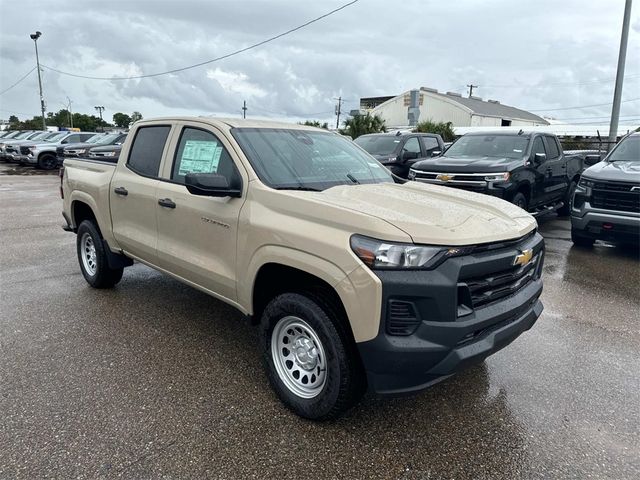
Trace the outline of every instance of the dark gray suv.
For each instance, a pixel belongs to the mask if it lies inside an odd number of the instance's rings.
[[[575,244],[581,246],[592,246],[596,239],[637,246],[640,245],[640,132],[635,132],[622,139],[604,160],[590,167],[583,172],[573,198],[571,211],[572,239]]]

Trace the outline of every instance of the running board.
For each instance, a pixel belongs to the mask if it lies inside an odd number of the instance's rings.
[[[564,206],[564,202],[558,202],[558,203],[551,206],[548,206],[537,209],[536,211],[531,213],[532,216],[536,217],[551,213],[556,211]]]

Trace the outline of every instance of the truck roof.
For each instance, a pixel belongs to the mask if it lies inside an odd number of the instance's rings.
[[[146,118],[135,123],[138,124],[155,123],[165,121],[187,121],[207,123],[217,127],[225,129],[234,128],[281,128],[307,130],[319,130],[327,132],[327,130],[310,126],[292,123],[267,120],[244,119],[201,116],[173,116],[169,117],[162,117]]]

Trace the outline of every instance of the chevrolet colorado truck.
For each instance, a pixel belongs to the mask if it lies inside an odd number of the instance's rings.
[[[57,167],[58,163],[56,156],[56,150],[58,146],[83,142],[96,135],[96,132],[74,132],[62,131],[52,138],[46,140],[29,143],[21,144],[19,148],[19,154],[14,157],[13,161],[25,165],[32,165],[40,169],[51,170]]]
[[[418,391],[484,359],[510,343],[535,323],[543,308],[541,301],[544,243],[534,218],[522,209],[500,199],[417,182],[395,183],[390,172],[353,142],[325,130],[299,125],[232,119],[173,117],[136,122],[126,140],[117,164],[97,160],[66,158],[60,175],[65,230],[76,233],[77,256],[82,274],[91,287],[106,288],[115,286],[135,259],[229,304],[260,325],[260,350],[272,388],[284,403],[300,416],[317,420],[335,417],[357,403],[367,389],[382,394],[401,394]]]
[[[632,246],[637,249],[640,244],[640,132],[635,132],[623,138],[602,161],[595,164],[583,172],[574,195],[571,213],[571,233],[573,244],[584,247],[591,247],[596,240],[604,240]],[[593,161],[599,157],[594,155]]]
[[[448,186],[486,194],[507,200],[522,208],[535,214],[548,213],[557,210],[560,215],[570,214],[570,203],[581,173],[584,168],[582,160],[578,156],[565,157],[560,143],[556,135],[521,130],[517,132],[491,132],[469,133],[462,136],[441,156],[416,162],[409,171],[409,179],[421,182]]]

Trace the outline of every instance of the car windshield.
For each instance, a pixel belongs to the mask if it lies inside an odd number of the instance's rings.
[[[521,158],[526,154],[529,138],[515,135],[465,135],[460,138],[445,152],[444,157],[482,157],[505,158]]]
[[[50,134],[50,132],[39,132],[38,134],[30,138],[30,140],[37,140],[46,139]]]
[[[640,136],[634,135],[628,137],[620,142],[612,152],[607,161],[613,162],[617,161],[640,162]]]
[[[102,140],[104,140],[107,136],[108,135],[101,134],[97,134],[89,138],[84,142],[80,142],[82,143],[95,144],[100,144]]]
[[[400,143],[400,138],[392,135],[365,135],[357,138],[354,142],[372,155],[388,155],[394,152]]]
[[[22,132],[14,137],[12,138],[17,139],[24,139],[29,136],[33,134],[35,132]]]
[[[334,133],[309,130],[264,128],[234,128],[231,132],[242,148],[261,181],[272,188],[281,189],[316,190],[320,191],[338,185],[363,183],[362,184],[393,182],[391,175],[381,164],[358,148],[350,141]]]
[[[50,142],[54,143],[64,138],[68,133],[66,132],[58,132],[46,139],[48,141],[46,142]]]
[[[110,134],[106,135],[102,135],[95,143],[98,145],[108,145],[110,144],[118,138],[121,134]]]

